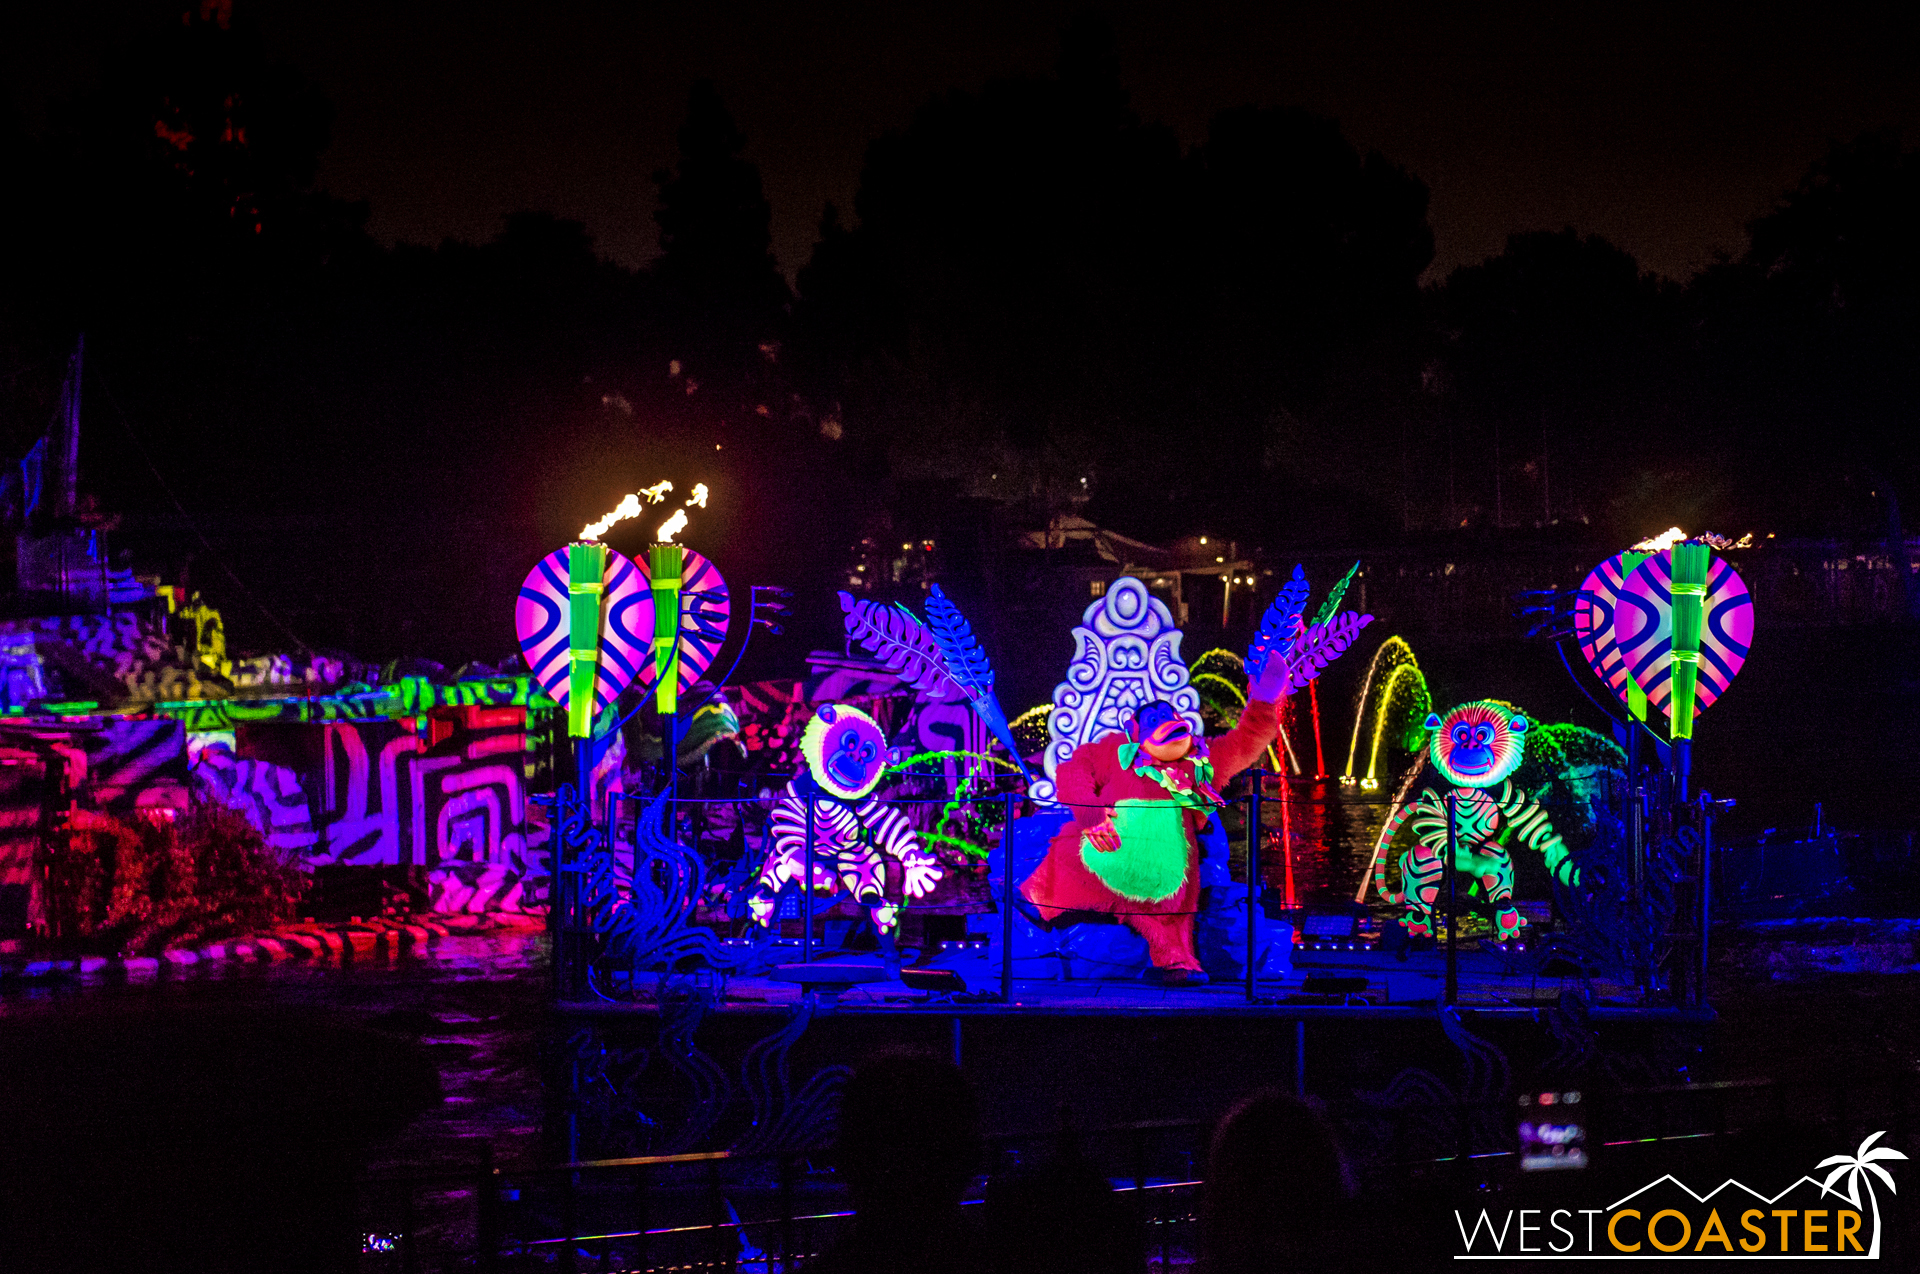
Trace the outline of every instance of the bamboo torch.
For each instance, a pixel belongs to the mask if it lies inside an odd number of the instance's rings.
[[[1690,743],[1694,720],[1707,577],[1711,560],[1711,546],[1698,542],[1680,542],[1671,548],[1672,654],[1669,712],[1680,799],[1686,799],[1690,756]]]
[[[571,738],[584,739],[591,737],[599,670],[601,610],[607,549],[602,543],[578,542],[569,546],[569,671],[568,730]]]
[[[684,552],[681,545],[667,542],[650,545],[649,562],[655,621],[653,651],[656,680],[656,706],[663,717],[672,717],[677,711],[677,695],[680,605]]]

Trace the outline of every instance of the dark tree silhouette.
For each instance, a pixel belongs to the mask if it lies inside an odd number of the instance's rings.
[[[696,82],[690,91],[687,117],[678,134],[679,156],[676,171],[656,173],[661,203],[654,215],[659,227],[662,253],[652,270],[703,328],[708,341],[739,342],[772,335],[789,292],[771,251],[770,210],[756,165],[741,157],[747,140],[727,111],[712,81]]]
[[[1723,435],[1737,439],[1741,473],[1782,531],[1872,531],[1884,526],[1886,491],[1897,490],[1911,507],[1920,494],[1920,450],[1911,425],[1920,404],[1920,375],[1913,355],[1920,339],[1920,156],[1886,135],[1868,135],[1834,146],[1775,207],[1752,224],[1749,251],[1702,273],[1691,288],[1703,358],[1703,412]]]
[[[1686,435],[1686,419],[1677,403],[1680,289],[1641,270],[1633,257],[1600,237],[1568,230],[1512,234],[1502,255],[1453,271],[1434,296],[1448,425],[1456,434],[1455,507],[1474,521],[1496,516],[1495,463],[1499,466],[1498,514],[1510,525],[1598,519],[1634,526],[1656,505],[1671,517],[1714,518],[1725,509],[1701,504],[1702,493],[1725,490],[1713,478],[1714,458],[1679,447],[1646,448],[1632,440]],[[1662,460],[1654,471],[1640,463],[1650,451]]]
[[[990,82],[980,93],[949,93],[927,104],[907,129],[870,147],[850,229],[829,209],[816,255],[801,277],[800,337],[814,394],[846,404],[846,431],[890,452],[896,479],[942,480],[954,490],[1043,517],[1077,506],[1145,536],[1272,525],[1265,435],[1275,418],[1311,418],[1331,407],[1327,371],[1344,359],[1365,364],[1405,393],[1415,381],[1416,360],[1381,356],[1389,332],[1411,351],[1420,274],[1431,255],[1423,186],[1376,157],[1360,157],[1331,124],[1296,112],[1235,112],[1222,117],[1207,145],[1186,156],[1169,129],[1142,121],[1126,103],[1104,26],[1086,21],[1068,29],[1053,77]]]
[[[82,493],[129,515],[112,542],[173,579],[183,570],[223,608],[238,650],[285,646],[255,598],[311,642],[372,656],[499,657],[511,642],[502,604],[530,563],[629,492],[667,475],[710,482],[717,497],[694,536],[736,583],[779,582],[826,600],[853,542],[936,542],[939,577],[1005,634],[1010,670],[1020,638],[1053,623],[1021,619],[1020,599],[1044,594],[1009,535],[1071,510],[1154,542],[1205,532],[1276,550],[1316,539],[1361,547],[1491,514],[1494,431],[1508,523],[1590,516],[1607,544],[1657,511],[1716,529],[1891,536],[1916,502],[1916,157],[1886,138],[1839,145],[1752,228],[1752,246],[1680,286],[1646,278],[1626,253],[1574,232],[1516,235],[1503,254],[1421,292],[1432,244],[1422,183],[1314,116],[1284,107],[1225,110],[1192,148],[1130,106],[1105,27],[1090,18],[1068,28],[1053,72],[940,95],[870,148],[853,208],[827,211],[795,303],[769,250],[768,205],[741,133],[711,84],[693,89],[674,171],[659,174],[662,257],[644,272],[601,261],[583,227],[537,211],[515,213],[491,242],[381,248],[364,233],[365,210],[313,188],[330,112],[322,95],[216,5],[171,14],[105,62],[99,91],[57,109],[46,129],[0,117],[18,181],[0,206],[8,286],[0,291],[0,402],[8,462],[43,432],[77,331],[89,336]],[[786,646],[757,643],[755,659],[837,639],[831,602],[799,614]],[[188,531],[174,494],[247,586],[243,592]],[[1459,499],[1445,499],[1450,441]]]

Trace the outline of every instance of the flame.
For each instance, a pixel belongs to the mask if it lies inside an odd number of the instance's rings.
[[[1638,552],[1658,553],[1670,549],[1676,544],[1686,541],[1689,537],[1683,530],[1676,526],[1666,531],[1638,542],[1632,546],[1631,551]]]
[[[648,504],[662,504],[666,495],[674,489],[671,481],[663,480],[651,486],[626,496],[614,510],[598,521],[583,528],[579,538],[585,542],[598,541],[614,524],[640,516],[643,501]],[[688,520],[684,509],[693,507],[706,508],[710,491],[705,483],[695,483],[691,497],[662,526],[658,534],[658,542],[671,542],[673,536],[687,528]]]
[[[1748,533],[1736,541],[1728,537],[1709,532],[1690,537],[1678,527],[1673,527],[1664,532],[1633,545],[1630,551],[1655,553],[1665,551],[1682,542],[1704,543],[1717,550],[1740,549],[1753,547],[1754,534]]]
[[[637,496],[630,494],[624,498],[614,510],[599,520],[584,527],[579,537],[582,542],[597,542],[615,523],[638,516],[642,510]]]
[[[614,510],[599,520],[583,528],[579,538],[584,542],[598,541],[614,524],[640,516],[642,500],[654,504],[662,502],[666,493],[673,490],[672,482],[664,480],[634,494],[627,495]],[[704,506],[704,486],[695,491]]]

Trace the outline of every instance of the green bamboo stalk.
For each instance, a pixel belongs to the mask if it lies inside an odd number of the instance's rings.
[[[598,543],[576,543],[569,546],[569,650],[568,731],[571,738],[587,738],[591,735],[598,678],[599,650],[606,547]]]
[[[655,620],[653,649],[656,677],[656,705],[663,717],[677,713],[678,654],[680,619],[680,593],[685,552],[679,544],[663,543],[649,546],[649,561]]]
[[[1705,543],[1685,542],[1673,546],[1671,556],[1672,636],[1672,673],[1669,706],[1672,739],[1691,739],[1696,705],[1699,653],[1704,617],[1704,601],[1712,548]]]

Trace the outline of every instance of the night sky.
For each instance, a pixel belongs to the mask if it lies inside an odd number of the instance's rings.
[[[1353,140],[1404,165],[1430,185],[1437,254],[1430,278],[1498,252],[1509,231],[1570,226],[1610,238],[1656,271],[1679,278],[1744,243],[1742,230],[1834,140],[1875,128],[1920,132],[1913,5],[1822,5],[1786,22],[1741,5],[1591,5],[1410,6],[1360,5],[1106,5],[1136,110],[1197,141],[1216,110],[1241,103],[1297,105],[1337,118]],[[273,49],[317,82],[338,110],[320,181],[336,195],[371,201],[373,233],[385,241],[489,240],[510,210],[539,207],[585,223],[606,255],[638,265],[656,252],[651,173],[669,163],[691,81],[711,76],[742,125],[772,201],[775,251],[789,276],[807,259],[824,203],[851,206],[867,141],[904,123],[932,93],[1048,69],[1063,25],[1084,3],[563,5],[285,0],[268,6],[240,2],[240,17],[259,24]],[[7,76],[30,127],[48,101],[84,88],[101,52],[156,6],[74,3],[11,18]]]

